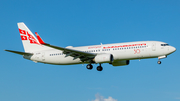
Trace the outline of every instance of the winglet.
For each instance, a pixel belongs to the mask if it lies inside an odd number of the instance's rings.
[[[38,34],[39,33],[35,32],[37,38],[40,44],[46,44]]]

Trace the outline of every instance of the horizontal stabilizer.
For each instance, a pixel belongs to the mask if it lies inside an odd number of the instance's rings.
[[[34,55],[31,53],[22,52],[16,51],[8,50],[4,50],[10,52],[21,55]]]

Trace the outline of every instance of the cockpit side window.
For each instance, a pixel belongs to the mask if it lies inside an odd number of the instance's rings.
[[[169,46],[169,44],[161,44],[161,46]]]

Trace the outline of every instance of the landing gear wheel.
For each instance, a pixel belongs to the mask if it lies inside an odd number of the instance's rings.
[[[97,69],[98,71],[102,71],[103,70],[102,66],[98,66]]]
[[[161,61],[156,62],[159,64],[161,64]]]
[[[85,67],[90,70],[94,67],[90,64],[89,64]]]

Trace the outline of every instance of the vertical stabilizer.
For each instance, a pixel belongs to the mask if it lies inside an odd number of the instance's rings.
[[[21,23],[17,23],[19,30],[21,38],[25,52],[32,52],[45,50],[50,48],[43,46],[42,46],[35,36],[34,35],[29,29],[22,21]]]

